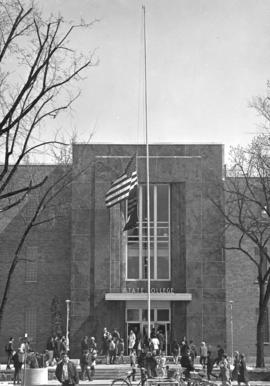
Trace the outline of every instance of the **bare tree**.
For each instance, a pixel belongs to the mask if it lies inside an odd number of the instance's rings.
[[[86,70],[96,65],[93,61],[94,52],[85,55],[72,48],[71,40],[76,30],[89,29],[95,22],[87,24],[82,21],[77,25],[67,23],[60,17],[51,16],[48,20],[44,19],[34,4],[23,0],[0,0],[0,160],[2,164],[0,171],[0,216],[4,219],[5,214],[27,201],[35,193],[36,205],[31,216],[25,222],[25,227],[18,241],[8,272],[0,305],[0,330],[13,273],[21,258],[20,254],[24,244],[31,231],[42,224],[52,222],[59,214],[55,209],[60,207],[58,199],[76,177],[72,173],[70,165],[59,166],[53,174],[35,178],[29,172],[29,178],[24,177],[23,181],[17,182],[21,163],[28,163],[33,155],[39,156],[48,151],[48,147],[52,147],[54,152],[60,159],[69,157],[69,153],[62,148],[67,144],[58,140],[56,136],[49,132],[48,127],[50,119],[55,119],[59,114],[68,110],[80,94],[77,84]],[[53,211],[47,211],[50,206],[54,207]]]
[[[31,155],[48,150],[48,146],[60,147],[65,144],[58,140],[48,132],[48,121],[55,118],[62,112],[70,108],[80,93],[75,86],[78,80],[81,80],[85,70],[97,64],[93,62],[93,52],[86,56],[73,49],[70,41],[75,31],[79,29],[86,29],[92,26],[95,21],[89,24],[82,22],[77,25],[71,25],[67,23],[60,17],[51,16],[49,20],[44,20],[38,10],[34,5],[24,7],[25,2],[18,0],[0,0],[0,139],[1,159],[3,166],[0,172],[0,211],[5,211],[21,202],[31,190],[37,189],[46,182],[47,176],[34,183],[31,179],[18,189],[12,189],[11,181],[14,179],[19,165],[28,160]]]
[[[226,250],[231,250],[240,251],[253,263],[257,273],[257,280],[259,288],[259,294],[258,305],[259,312],[257,324],[257,350],[256,367],[264,367],[264,336],[266,324],[267,307],[269,302],[270,292],[270,247],[268,249],[270,238],[270,144],[268,136],[261,135],[254,138],[252,142],[249,146],[245,147],[240,146],[231,150],[231,168],[225,181],[220,187],[222,190],[224,198],[224,204],[212,199],[213,204],[221,212],[225,222],[225,229],[226,241],[224,246]]]

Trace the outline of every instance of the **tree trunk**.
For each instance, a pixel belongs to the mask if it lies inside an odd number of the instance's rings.
[[[261,367],[259,368],[265,367],[264,356],[264,324],[262,319],[259,315],[259,319],[257,325],[257,344],[256,367]]]

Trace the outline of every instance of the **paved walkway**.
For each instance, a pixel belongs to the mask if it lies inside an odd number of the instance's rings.
[[[80,381],[79,384],[81,386],[90,386],[88,385],[95,386],[110,386],[112,381],[113,380],[95,380],[91,382],[87,381]],[[269,382],[263,381],[252,381],[248,383],[251,385],[249,386],[270,386],[270,380]],[[44,386],[52,386],[56,385],[60,386],[59,382],[55,380],[52,380],[45,384],[47,385],[41,385]],[[10,381],[5,381],[7,382],[0,382],[0,385],[11,385],[14,383]],[[214,383],[218,386],[221,386],[221,381],[217,381]],[[232,386],[238,386],[237,382],[232,382]],[[135,381],[133,384],[135,386],[138,384]]]

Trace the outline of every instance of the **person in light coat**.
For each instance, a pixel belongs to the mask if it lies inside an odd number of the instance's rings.
[[[128,338],[128,343],[129,355],[132,352],[136,341],[136,336],[134,332],[132,331],[134,330],[130,330],[130,332]]]

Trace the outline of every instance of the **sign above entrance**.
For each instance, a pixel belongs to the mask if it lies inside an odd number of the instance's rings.
[[[157,292],[164,289],[163,288],[159,289],[155,288],[152,289],[156,291],[151,292],[151,300],[168,301],[191,301],[192,299],[192,294],[188,293],[183,293],[170,292],[163,291],[165,292]],[[128,289],[131,290],[127,292],[115,293],[106,293],[105,296],[105,300],[116,301],[122,301],[143,300],[147,301],[147,293],[145,292],[140,292],[136,290],[136,291],[132,292],[132,289]]]
[[[151,294],[152,293],[173,293],[174,295],[174,288],[169,288],[171,287],[165,288],[154,288],[154,287],[150,289]],[[128,288],[126,289],[128,293],[133,293],[131,294],[140,293],[146,293],[146,289],[142,287],[141,288],[137,287],[135,288]]]

